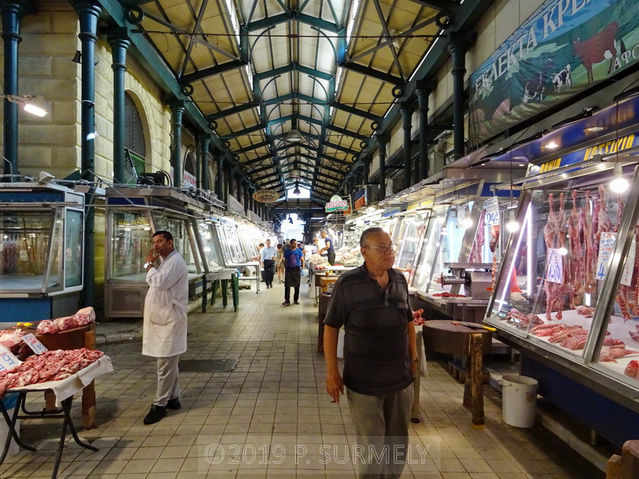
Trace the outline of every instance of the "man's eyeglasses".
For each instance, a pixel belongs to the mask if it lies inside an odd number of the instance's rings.
[[[391,244],[389,245],[366,245],[365,247],[369,248],[376,249],[384,253],[389,252],[394,252],[397,250],[397,246],[395,244]]]

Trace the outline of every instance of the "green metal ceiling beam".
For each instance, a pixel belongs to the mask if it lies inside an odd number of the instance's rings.
[[[354,62],[345,61],[340,64],[341,67],[346,69],[352,71],[374,78],[376,78],[382,81],[396,85],[403,85],[405,82],[399,77],[370,68],[359,64]]]
[[[338,25],[316,17],[294,11],[290,11],[290,12],[277,15],[252,22],[247,25],[247,29],[250,31],[261,31],[270,27],[291,21],[295,21],[317,27],[324,30],[334,33],[338,33],[340,29]]]
[[[448,48],[448,41],[441,37],[432,47],[409,82],[404,86],[404,94],[401,100],[409,101],[415,94],[418,82],[435,78],[439,71],[451,57]],[[493,2],[493,0],[476,0],[472,2],[467,1],[457,6],[452,25],[446,32],[464,31],[473,27],[478,20]],[[391,108],[380,123],[380,127],[376,135],[389,134],[397,124],[401,116],[400,100],[391,107]],[[369,141],[369,145],[360,157],[370,156],[377,148],[376,141]]]
[[[249,160],[249,161],[241,163],[241,166],[248,166],[260,163],[265,160],[273,158],[276,155],[273,153],[269,153],[269,154]]]
[[[254,102],[249,102],[230,108],[226,110],[222,110],[216,113],[208,115],[205,117],[208,122],[220,119],[230,115],[235,114],[258,107],[258,103]]]
[[[185,109],[185,116],[201,131],[205,133],[212,133],[208,124],[210,120],[206,119],[194,103],[187,96],[182,93],[182,86],[176,79],[173,73],[167,66],[164,60],[148,41],[141,34],[133,33],[128,29],[131,46],[128,53],[139,62],[148,72],[152,73],[154,81],[164,93],[171,95],[177,100],[184,101]],[[130,29],[133,26],[124,19],[128,9],[116,0],[99,0],[103,10],[119,27]],[[211,134],[212,146],[220,151],[225,151],[226,149],[217,135]]]
[[[358,155],[361,152],[350,149],[346,147],[325,141],[323,145],[327,148],[330,148],[347,153],[348,154]]]
[[[302,65],[296,62],[294,62],[285,66],[257,73],[253,76],[255,80],[259,81],[293,71],[297,71],[326,80],[331,80],[334,76],[333,74]]]
[[[245,67],[248,63],[241,60],[236,60],[224,63],[192,73],[181,77],[179,82],[183,85],[186,85],[198,80],[215,75],[240,68]]]
[[[246,128],[230,134],[220,136],[221,140],[226,140],[250,134],[265,129],[266,125],[262,124],[258,124],[251,127]]]
[[[287,94],[272,98],[263,100],[263,105],[270,105],[287,102],[287,101],[296,100],[304,101],[309,103],[321,105],[325,106],[329,104],[326,100],[322,100],[317,98],[296,92],[292,92]]]
[[[366,141],[370,139],[370,138],[366,136],[349,130],[332,125],[327,125],[327,129],[343,135],[351,137],[357,139],[361,141]]]
[[[249,151],[264,147],[269,147],[271,142],[267,141],[263,141],[265,142],[262,142],[251,145],[241,148],[242,149],[232,151],[233,154],[238,155],[245,153]]]
[[[381,122],[383,118],[379,116],[373,114],[338,102],[333,102],[330,106],[345,112],[352,114],[377,122]]]
[[[412,0],[412,1],[421,5],[435,8],[440,10],[449,12],[454,13],[458,9],[460,5],[450,0]]]

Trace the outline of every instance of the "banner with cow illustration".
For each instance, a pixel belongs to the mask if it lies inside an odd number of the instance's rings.
[[[472,148],[488,139],[593,85],[639,62],[639,0],[548,0],[477,70],[470,76],[469,123],[469,141]]]

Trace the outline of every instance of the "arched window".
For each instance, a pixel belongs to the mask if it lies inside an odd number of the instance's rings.
[[[183,180],[184,186],[196,186],[196,177],[197,179],[196,171],[196,159],[194,154],[190,150],[186,155],[184,163],[184,173]]]
[[[137,107],[132,97],[129,93],[125,93],[125,126],[124,131],[125,133],[124,144],[127,155],[126,168],[126,176],[131,179],[127,182],[135,183],[137,176],[145,171],[146,144],[142,119]]]

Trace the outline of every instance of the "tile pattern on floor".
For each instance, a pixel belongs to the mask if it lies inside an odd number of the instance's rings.
[[[155,360],[141,356],[139,340],[101,346],[113,360],[115,372],[96,381],[98,428],[82,431],[79,435],[101,449],[97,453],[82,449],[68,440],[58,478],[161,479],[184,478],[258,479],[287,478],[355,479],[353,460],[354,431],[346,401],[333,405],[325,392],[324,360],[316,351],[317,337],[316,307],[305,284],[302,288],[301,305],[281,306],[283,287],[276,282],[273,288],[259,292],[241,290],[239,313],[216,306],[207,313],[189,316],[189,346],[183,360],[238,360],[233,372],[208,372],[186,371],[181,374],[182,410],[172,412],[156,425],[146,426],[141,423],[152,401],[155,389]],[[421,378],[420,423],[411,425],[410,460],[401,478],[430,479],[578,479],[604,477],[540,427],[524,431],[501,424],[501,409],[486,400],[486,429],[471,429],[469,412],[461,406],[462,388],[437,362],[429,362],[429,376]],[[22,439],[39,447],[36,453],[25,451],[7,459],[0,469],[0,478],[43,478],[51,475],[59,425],[36,419],[22,422]],[[81,424],[79,401],[75,401],[73,411],[76,424]],[[43,400],[35,397],[30,400],[30,409],[42,408]]]

